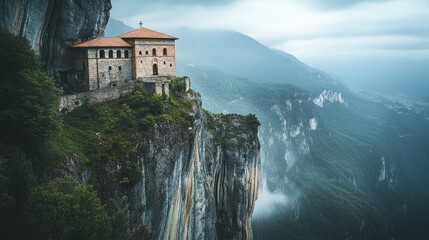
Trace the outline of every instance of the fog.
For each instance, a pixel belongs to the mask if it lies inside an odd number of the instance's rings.
[[[365,91],[382,91],[391,94],[402,94],[413,95],[427,99],[429,96],[429,60],[416,60],[388,58],[370,58],[366,59],[358,58],[332,58],[328,60],[317,58],[310,58],[308,59],[300,59],[310,65],[327,72],[344,82],[349,88],[356,92]]]
[[[237,31],[246,34],[272,48],[279,49],[292,54],[307,64],[338,77],[354,91],[367,90],[400,91],[406,93],[423,95],[429,88],[429,7],[429,2],[421,0],[403,0],[333,1],[309,0],[302,1],[282,0],[236,0],[196,1],[192,0],[176,1],[167,0],[159,1],[127,1],[128,5],[119,0],[113,0],[112,17],[122,21],[135,28],[141,19],[150,28],[161,29],[187,27],[202,29],[217,29]]]
[[[271,217],[280,208],[284,207],[290,203],[290,198],[282,193],[278,192],[273,192],[267,188],[267,181],[265,176],[261,180],[261,188],[259,192],[258,199],[256,202],[256,204],[253,215],[256,218],[264,218]]]

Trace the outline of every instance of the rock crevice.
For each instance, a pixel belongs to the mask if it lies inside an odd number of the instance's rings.
[[[142,181],[135,186],[132,195],[136,197],[130,211],[132,216],[131,225],[133,229],[142,223],[147,225],[156,232],[156,239],[252,239],[251,218],[258,193],[260,173],[259,143],[257,133],[258,129],[257,124],[250,122],[247,117],[236,115],[215,115],[202,110],[199,98],[193,98],[193,105],[194,125],[191,131],[187,129],[181,129],[166,122],[157,124],[152,128],[148,137],[144,141],[147,151],[143,152],[141,157],[142,171]]]

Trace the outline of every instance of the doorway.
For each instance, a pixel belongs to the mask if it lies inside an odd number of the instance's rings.
[[[153,75],[158,75],[158,65],[157,64],[153,64]]]

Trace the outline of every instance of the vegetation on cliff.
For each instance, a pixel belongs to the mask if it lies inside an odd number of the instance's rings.
[[[180,84],[176,82],[170,99],[149,95],[143,87],[137,86],[133,93],[121,99],[96,106],[85,106],[65,115],[58,112],[57,105],[61,91],[56,87],[52,78],[42,71],[40,63],[26,41],[19,39],[6,32],[0,32],[0,133],[0,235],[6,239],[130,239],[151,239],[152,233],[143,225],[129,236],[126,215],[119,200],[107,194],[103,185],[104,177],[102,169],[107,165],[116,166],[120,169],[116,177],[120,183],[120,191],[127,191],[131,185],[137,182],[141,176],[138,160],[139,141],[143,139],[150,126],[161,121],[173,121],[177,127],[189,128],[192,119],[189,113],[192,105],[179,96],[182,92]],[[65,161],[77,155],[84,167],[93,171],[89,182],[78,181],[76,176],[64,177],[71,174],[58,173]]]

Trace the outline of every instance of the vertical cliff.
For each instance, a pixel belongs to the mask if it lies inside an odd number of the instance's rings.
[[[70,66],[69,59],[67,55],[69,51],[69,46],[75,43],[102,35],[109,18],[109,11],[111,8],[111,4],[110,0],[93,0],[89,1],[81,0],[0,0],[0,28],[4,29],[18,36],[23,37],[29,40],[30,44],[39,55],[49,73],[54,74],[58,70],[66,68]]]
[[[72,140],[84,148],[76,148],[56,174],[74,176],[86,184],[90,184],[99,190],[103,202],[107,203],[113,199],[119,200],[121,206],[127,213],[123,221],[129,233],[133,233],[143,224],[153,231],[156,239],[252,239],[251,219],[258,193],[260,174],[260,164],[258,130],[259,123],[254,115],[243,116],[232,114],[212,114],[202,109],[200,96],[194,93],[173,96],[167,100],[157,100],[166,110],[157,114],[153,103],[142,97],[141,93],[136,92],[117,100],[87,109],[79,108],[66,115],[67,128],[70,129]],[[155,119],[151,125],[143,128],[139,127],[141,123],[145,124],[148,119]],[[148,111],[148,106],[153,116],[142,115],[142,111]]]
[[[118,126],[110,127],[118,116],[108,115],[109,111],[93,109],[84,114],[66,117],[67,143],[71,146],[64,146],[69,155],[59,168],[52,173],[52,177],[71,175],[79,179],[82,183],[94,185],[106,206],[113,200],[120,199],[121,206],[128,210],[126,225],[129,234],[144,224],[154,231],[156,239],[252,239],[251,219],[258,192],[260,172],[258,129],[259,123],[254,116],[226,115],[217,115],[206,112],[202,109],[200,97],[193,94],[187,94],[179,101],[190,106],[189,111],[180,113],[191,118],[191,126],[184,124],[169,111],[161,114],[157,110],[157,105],[150,101],[140,101],[140,95],[129,98],[130,102],[124,100],[110,109],[119,109],[123,115]],[[108,20],[111,5],[109,0],[0,0],[0,28],[27,39],[43,61],[47,70],[53,75],[59,70],[69,66],[67,55],[71,44],[101,35]],[[130,159],[138,161],[134,167],[142,171],[135,177],[133,169],[124,170]],[[128,149],[123,146],[135,146],[126,153],[121,155],[114,148]],[[175,104],[167,100],[162,103],[168,108],[175,108]],[[148,110],[153,116],[141,120],[139,113],[144,115]],[[91,122],[89,115],[104,114],[104,118],[96,118]],[[147,130],[142,130],[157,116],[155,124]]]
[[[260,172],[259,143],[257,133],[259,124],[254,116],[224,115],[215,115],[201,110],[201,103],[199,98],[191,97],[193,108],[192,114],[194,121],[192,129],[184,129],[166,122],[160,122],[152,128],[149,135],[142,143],[146,150],[141,154],[142,174],[142,181],[136,185],[133,191],[134,199],[130,205],[132,218],[131,223],[132,229],[142,223],[147,225],[156,232],[156,239],[252,239],[251,219],[258,192]]]

